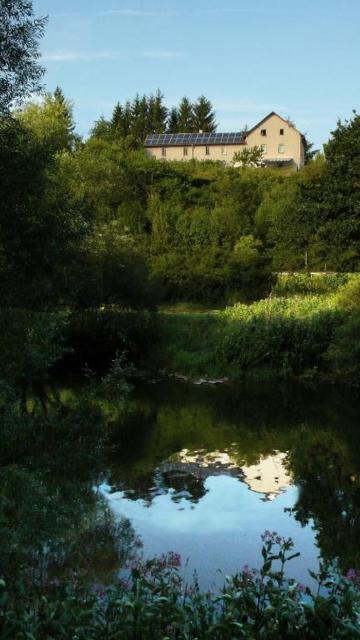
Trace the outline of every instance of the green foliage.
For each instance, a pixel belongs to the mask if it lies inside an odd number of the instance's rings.
[[[123,105],[119,103],[115,105],[111,119],[107,121],[103,116],[95,122],[91,134],[92,138],[121,143],[124,148],[133,149],[141,149],[146,135],[154,133],[162,133],[189,132],[202,130],[207,131],[215,131],[216,127],[214,110],[210,101],[204,96],[200,96],[196,102],[192,103],[185,96],[180,102],[178,107],[174,107],[169,111],[164,102],[164,97],[159,89],[155,95],[151,94],[149,96],[137,94],[132,101],[128,101]]]
[[[28,0],[1,0],[0,7],[0,41],[1,45],[0,66],[0,116],[9,111],[13,104],[20,101],[41,89],[41,79],[44,73],[44,68],[39,65],[38,60],[40,56],[39,47],[39,41],[43,35],[47,18],[36,18],[33,13],[33,3]]]
[[[37,313],[13,308],[8,309],[0,309],[0,358],[1,380],[21,393],[24,404],[29,393],[36,396],[41,402],[44,398],[44,386],[48,380],[50,369],[64,357],[64,337],[67,319],[67,314],[63,312],[55,314]]]
[[[258,167],[262,166],[263,162],[263,151],[261,147],[255,145],[254,147],[249,148],[245,147],[241,152],[237,152],[234,154],[232,162],[234,166],[249,167]]]
[[[265,532],[262,547],[263,565],[259,571],[250,569],[246,566],[234,576],[228,578],[220,594],[202,593],[195,578],[192,584],[185,586],[179,573],[180,557],[172,552],[155,559],[133,563],[129,580],[108,589],[94,587],[92,592],[79,584],[54,587],[36,594],[23,595],[15,600],[9,598],[6,582],[1,583],[2,592],[0,622],[3,637],[35,637],[39,640],[49,637],[49,631],[53,638],[70,637],[100,639],[119,637],[126,639],[150,640],[155,637],[171,640],[211,639],[216,640],[251,639],[259,636],[265,640],[290,640],[301,637],[331,640],[341,638],[352,640],[360,637],[358,622],[360,603],[357,573],[353,572],[345,579],[326,566],[321,567],[319,574],[312,574],[319,587],[314,592],[293,580],[284,578],[284,566],[299,554],[293,551],[293,540],[282,538],[275,533]]]
[[[44,97],[42,102],[29,103],[25,106],[16,115],[20,122],[33,136],[35,140],[52,154],[63,151],[71,151],[77,138],[74,132],[75,127],[73,117],[71,104],[65,98],[60,88],[57,88],[53,94],[48,93]]]
[[[345,300],[347,296],[355,303],[354,290],[358,288],[358,278],[354,277],[346,285],[340,286],[349,276],[319,276],[318,280],[304,276],[281,276],[274,290],[286,297],[270,297],[251,304],[236,304],[222,311],[202,313],[183,313],[176,316],[162,314],[161,320],[165,366],[169,369],[193,377],[265,377],[286,379],[291,376],[301,376],[308,378],[326,376],[352,384],[359,384],[358,327],[357,315],[349,316]]]
[[[348,282],[349,274],[341,274],[321,273],[317,274],[299,273],[293,273],[291,274],[278,274],[274,285],[271,292],[278,297],[290,297],[296,295],[319,295],[334,292]]]
[[[215,115],[211,102],[203,95],[198,98],[197,102],[193,104],[193,126],[195,131],[212,132],[216,130],[216,126]]]

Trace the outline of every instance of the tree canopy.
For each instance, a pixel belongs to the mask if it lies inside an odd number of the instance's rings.
[[[40,56],[39,49],[39,40],[43,35],[46,22],[46,17],[39,18],[34,16],[32,2],[28,0],[0,0],[0,114],[7,113],[12,106],[30,95],[39,91],[41,87],[41,79],[45,71],[38,61]]]

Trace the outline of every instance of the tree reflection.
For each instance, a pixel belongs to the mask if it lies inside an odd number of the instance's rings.
[[[360,531],[360,451],[357,434],[344,432],[340,428],[338,432],[330,430],[304,431],[294,440],[289,456],[288,464],[300,489],[298,501],[293,510],[293,515],[303,525],[313,522],[322,556],[329,560],[338,559],[342,569],[346,570],[351,566],[360,567],[360,549],[359,545]]]
[[[128,521],[116,522],[103,499],[94,490],[95,483],[99,482],[105,466],[107,443],[105,425],[100,411],[85,399],[75,408],[69,409],[61,405],[47,414],[41,412],[23,413],[17,401],[1,406],[1,435],[3,444],[0,454],[0,574],[14,584],[20,580],[32,585],[46,584],[54,577],[65,577],[76,573],[80,577],[90,580],[108,580],[125,560],[137,551],[138,541]]]

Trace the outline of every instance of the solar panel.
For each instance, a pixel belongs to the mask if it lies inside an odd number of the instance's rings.
[[[205,145],[228,144],[240,144],[245,142],[246,135],[244,132],[224,133],[201,133],[187,133],[165,134],[152,134],[147,136],[145,140],[145,146],[178,146]]]

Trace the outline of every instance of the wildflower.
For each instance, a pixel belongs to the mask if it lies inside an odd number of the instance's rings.
[[[181,555],[177,553],[173,552],[169,552],[167,560],[169,566],[176,568],[174,567],[180,567],[181,565]]]
[[[351,568],[347,571],[346,576],[346,578],[351,581],[355,581],[359,579],[359,575],[357,571],[353,568]]]
[[[252,579],[254,576],[253,572],[249,567],[247,564],[245,564],[242,569],[242,573],[244,577],[248,579]]]

